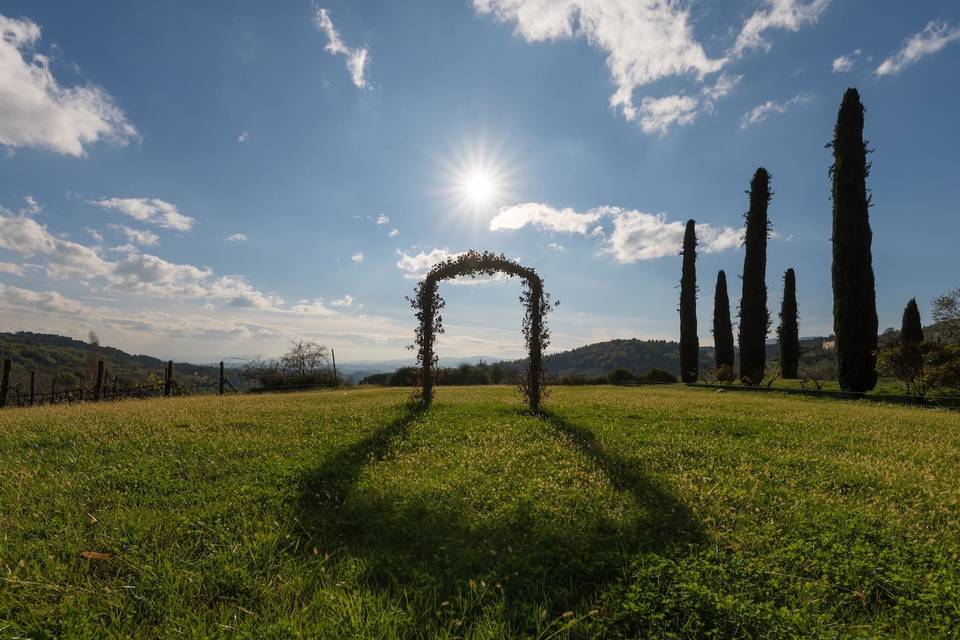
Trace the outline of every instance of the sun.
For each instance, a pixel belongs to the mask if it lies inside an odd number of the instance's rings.
[[[441,189],[450,208],[456,213],[480,220],[493,215],[513,196],[514,171],[512,163],[499,145],[474,141],[460,144],[442,163],[443,185]]]
[[[464,200],[475,207],[482,207],[492,205],[498,191],[498,187],[496,179],[493,175],[481,169],[472,171],[472,172],[464,176],[460,185],[459,189]]]

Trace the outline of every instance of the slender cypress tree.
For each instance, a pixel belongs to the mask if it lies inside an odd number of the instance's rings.
[[[767,307],[767,292],[765,278],[767,241],[769,233],[768,208],[771,197],[769,173],[763,168],[758,168],[751,182],[749,194],[750,208],[746,215],[745,250],[742,293],[740,309],[739,343],[740,349],[741,379],[750,384],[759,384],[764,377],[766,358],[766,338],[769,328],[769,313]]]
[[[832,242],[833,246],[832,278],[834,298],[834,322],[840,386],[845,391],[864,392],[873,389],[877,381],[876,362],[878,323],[871,249],[872,233],[869,222],[870,196],[866,186],[870,165],[867,161],[867,143],[863,140],[864,110],[857,89],[849,88],[844,95],[838,115],[832,147],[834,162],[830,171],[832,180],[833,220]]]
[[[796,379],[798,375],[798,367],[800,351],[799,339],[798,308],[796,298],[796,282],[794,269],[790,268],[784,274],[784,290],[780,318],[781,322],[777,330],[780,354],[781,376],[785,379]]]
[[[906,306],[902,316],[901,339],[901,345],[906,346],[918,344],[924,342],[924,334],[919,310],[915,299],[911,299]]]
[[[699,347],[697,332],[696,299],[697,286],[696,281],[696,246],[697,242],[695,224],[695,220],[688,220],[686,227],[683,244],[683,254],[680,306],[680,356],[681,378],[685,383],[693,383],[698,379]]]
[[[715,293],[714,315],[713,322],[713,331],[715,347],[716,366],[719,371],[724,367],[734,367],[735,353],[729,302],[725,272],[722,270],[718,272]]]

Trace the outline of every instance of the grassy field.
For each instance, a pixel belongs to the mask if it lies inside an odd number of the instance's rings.
[[[526,414],[512,388],[439,388],[435,406],[425,414],[404,404],[410,390],[382,389],[226,398],[205,397],[3,411],[0,415],[0,637],[530,638],[727,637],[956,637],[960,632],[960,413],[792,397],[671,388],[555,388],[546,419]]]

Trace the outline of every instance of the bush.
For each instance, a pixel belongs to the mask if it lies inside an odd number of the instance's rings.
[[[677,383],[678,381],[677,377],[666,371],[654,368],[650,370],[646,376],[647,382],[654,383]]]
[[[619,385],[630,383],[636,381],[636,376],[628,370],[624,368],[617,368],[607,374],[607,378],[610,384]]]

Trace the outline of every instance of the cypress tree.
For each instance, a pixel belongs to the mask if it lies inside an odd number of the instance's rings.
[[[716,366],[719,371],[724,367],[733,367],[735,354],[729,302],[725,272],[722,270],[718,272],[715,293],[714,315],[713,322],[713,331],[715,347]]]
[[[683,256],[680,303],[680,356],[681,378],[685,383],[693,383],[698,379],[699,347],[697,332],[696,299],[697,286],[696,281],[696,246],[697,242],[695,224],[695,220],[688,220],[686,227],[683,244]]]
[[[779,346],[781,370],[781,376],[785,379],[796,379],[798,375],[798,367],[800,351],[799,339],[798,308],[796,298],[796,282],[794,269],[789,268],[784,275],[784,290],[780,317],[781,321],[777,331]]]
[[[878,324],[874,276],[871,255],[872,233],[869,222],[870,196],[866,186],[870,165],[867,161],[867,145],[863,138],[864,110],[857,89],[849,88],[844,95],[837,119],[832,147],[834,163],[831,168],[833,211],[833,249],[832,278],[834,298],[834,323],[840,387],[845,391],[863,392],[873,389],[877,382],[876,361]]]
[[[924,342],[924,334],[919,310],[915,299],[911,299],[905,307],[902,318],[901,337],[901,345],[908,346],[918,344]]]
[[[740,308],[739,343],[740,349],[741,379],[750,384],[759,384],[764,377],[766,358],[766,338],[769,328],[769,313],[767,307],[767,293],[765,280],[767,239],[769,234],[768,208],[771,197],[769,173],[763,168],[758,168],[751,182],[749,194],[750,207],[746,215],[745,251],[742,294]]]

